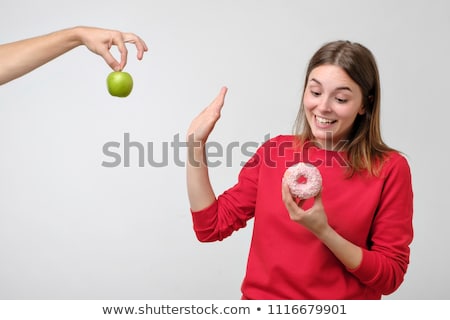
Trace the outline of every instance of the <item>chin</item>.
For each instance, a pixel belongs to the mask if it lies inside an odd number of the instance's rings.
[[[315,139],[320,141],[331,140],[335,135],[333,131],[327,131],[317,130],[313,130],[312,133]]]

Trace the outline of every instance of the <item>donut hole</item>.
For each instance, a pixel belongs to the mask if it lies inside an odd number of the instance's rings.
[[[301,176],[295,181],[299,184],[305,184],[307,181],[306,177],[302,176]]]

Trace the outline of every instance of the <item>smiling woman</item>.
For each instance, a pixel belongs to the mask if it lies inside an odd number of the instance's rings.
[[[311,72],[307,86],[304,93],[303,102],[307,119],[310,126],[316,142],[333,147],[340,141],[347,139],[349,135],[356,117],[364,114],[364,108],[361,91],[356,83],[348,76],[346,72],[336,65],[329,65],[325,64],[316,68]],[[331,144],[325,141],[331,138]]]
[[[240,172],[238,182],[216,198],[209,179],[207,155],[204,146],[220,115],[228,88],[222,89],[216,99],[193,120],[187,133],[202,147],[190,150],[200,166],[187,165],[187,180],[190,208],[197,237],[201,242],[220,241],[246,225],[254,217],[254,226],[246,274],[241,287],[242,299],[377,299],[396,291],[403,281],[408,265],[413,232],[412,224],[413,196],[409,165],[404,157],[382,142],[379,125],[379,97],[380,87],[377,67],[371,52],[362,45],[345,41],[336,41],[324,45],[313,55],[307,71],[302,102],[297,118],[296,135],[274,137],[261,146]],[[291,162],[302,162],[316,165],[321,177],[322,187],[314,198],[301,198],[290,189],[288,179],[282,179]],[[329,159],[342,159],[345,161],[329,161]]]
[[[373,174],[377,173],[380,164],[386,154],[394,150],[386,145],[381,138],[380,119],[380,84],[378,68],[373,54],[365,47],[360,44],[347,41],[335,41],[321,47],[311,59],[307,69],[302,104],[296,119],[296,134],[306,140],[313,140],[335,149],[337,143],[341,146],[345,143],[351,173],[366,169]]]

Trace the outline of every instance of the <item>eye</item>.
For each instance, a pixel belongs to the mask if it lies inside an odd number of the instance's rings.
[[[348,100],[343,98],[339,98],[337,97],[335,98],[338,103],[343,104],[347,102]]]
[[[316,97],[320,96],[321,93],[318,91],[312,90],[310,91],[312,95]]]

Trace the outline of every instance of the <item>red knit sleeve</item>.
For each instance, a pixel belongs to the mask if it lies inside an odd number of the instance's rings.
[[[413,238],[413,227],[412,223],[413,211],[413,194],[410,169],[406,159],[398,154],[394,154],[386,164],[383,170],[384,182],[383,189],[378,208],[371,230],[368,249],[363,251],[363,260],[357,269],[349,270],[365,284],[384,295],[392,294],[403,281],[409,262],[410,250],[409,246]]]
[[[259,170],[261,163],[263,149],[261,146],[240,171],[238,181],[234,186],[218,196],[215,202],[205,209],[195,212],[191,210],[194,231],[199,241],[204,242],[220,241],[229,236],[235,231],[246,226],[248,220],[254,216],[254,212],[256,200]]]

